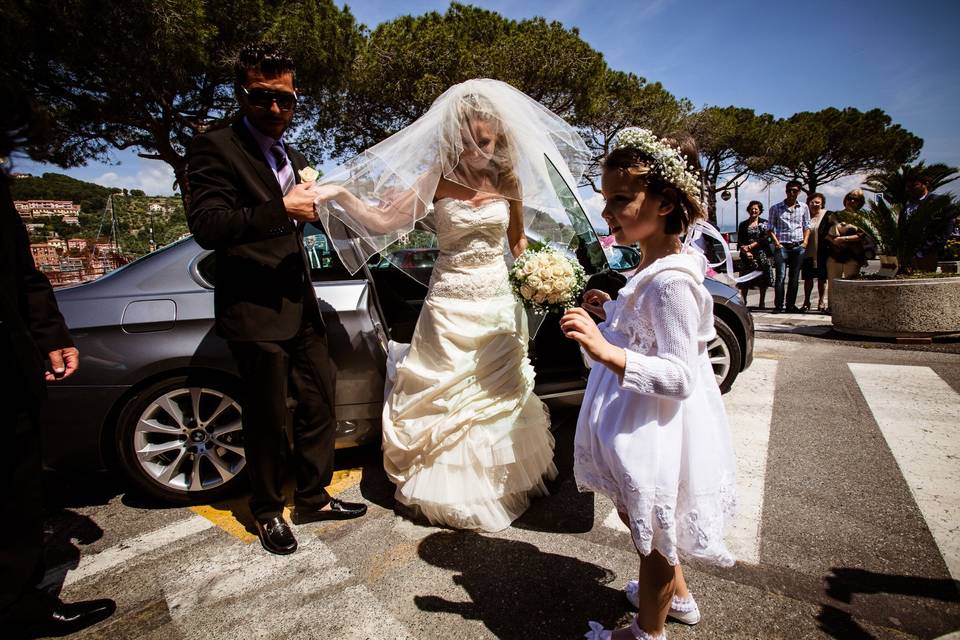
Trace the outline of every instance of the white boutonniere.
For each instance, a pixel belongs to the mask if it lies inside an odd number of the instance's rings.
[[[300,169],[298,173],[300,177],[302,182],[307,183],[314,182],[318,178],[320,174],[317,170],[310,166],[303,167],[305,168]]]

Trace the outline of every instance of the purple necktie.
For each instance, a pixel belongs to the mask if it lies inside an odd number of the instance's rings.
[[[295,183],[294,173],[282,146],[278,142],[270,147],[270,152],[274,159],[277,169],[278,178],[283,195],[286,195]]]

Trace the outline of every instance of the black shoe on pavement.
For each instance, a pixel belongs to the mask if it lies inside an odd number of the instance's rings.
[[[111,616],[116,608],[115,601],[108,599],[93,600],[70,603],[57,602],[49,613],[40,619],[26,624],[21,635],[15,637],[31,638],[54,637],[66,636],[91,626]]]
[[[269,552],[280,555],[291,554],[297,550],[298,544],[288,524],[281,515],[265,520],[256,520],[257,532],[263,547]]]
[[[328,520],[345,520],[363,516],[367,510],[367,505],[360,503],[345,502],[332,497],[326,506],[319,508],[304,508],[296,507],[292,515],[293,522],[298,525],[310,522]]]
[[[776,308],[776,307],[771,310],[771,313],[776,314],[784,313],[782,312],[784,311],[780,308]]]
[[[790,306],[792,307],[787,307],[786,312],[789,313],[795,314],[797,313],[801,313],[800,309],[795,306]]]

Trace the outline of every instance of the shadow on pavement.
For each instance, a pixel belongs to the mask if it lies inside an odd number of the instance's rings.
[[[553,533],[584,533],[590,531],[594,522],[594,493],[580,493],[576,486],[573,471],[573,458],[574,440],[578,410],[573,409],[560,412],[554,411],[552,428],[555,438],[554,463],[559,471],[556,479],[547,483],[551,495],[533,501],[529,510],[513,523],[512,527],[528,530]]]
[[[414,596],[414,603],[421,611],[451,613],[467,619],[481,621],[495,637],[505,639],[563,638],[582,635],[572,630],[587,630],[587,620],[597,620],[610,629],[619,623],[618,619],[604,617],[605,612],[624,610],[625,606],[621,590],[606,586],[615,579],[615,574],[601,567],[570,557],[543,552],[530,543],[488,537],[470,532],[438,532],[430,535],[419,543],[418,552],[422,559],[432,565],[457,572],[451,579],[469,594],[470,602],[452,601],[436,596]]]
[[[79,565],[81,554],[80,547],[94,543],[103,537],[104,530],[89,517],[68,509],[54,508],[45,511],[43,559],[45,568],[45,574],[40,584],[40,588],[54,595],[59,595],[68,572]]]
[[[930,578],[918,576],[883,574],[863,569],[838,567],[831,570],[831,574],[825,578],[827,595],[834,600],[848,605],[853,603],[855,594],[889,594],[897,596],[906,596],[949,603],[960,603],[960,582],[946,578]],[[874,637],[854,620],[852,614],[838,607],[822,604],[817,620],[821,629],[836,638],[859,640]],[[942,619],[936,620],[929,616],[922,616],[926,621],[922,623],[924,635],[937,636],[955,629],[960,622],[944,611]]]

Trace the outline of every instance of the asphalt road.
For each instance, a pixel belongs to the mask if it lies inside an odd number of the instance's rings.
[[[414,524],[393,514],[391,489],[374,448],[341,453],[333,492],[371,504],[368,516],[351,522],[297,526],[301,549],[290,557],[271,556],[255,541],[242,497],[225,504],[180,509],[154,504],[124,490],[110,476],[47,476],[49,535],[47,584],[68,600],[111,596],[119,606],[114,617],[76,637],[181,639],[260,638],[581,638],[593,619],[609,627],[629,622],[631,612],[620,589],[636,572],[637,558],[607,499],[577,492],[571,475],[574,414],[555,411],[556,458],[561,474],[551,496],[540,500],[511,528],[496,534],[465,533]],[[832,334],[826,322],[783,316],[759,316],[755,361],[725,397],[738,454],[741,511],[729,539],[740,560],[732,570],[690,564],[686,575],[704,616],[697,627],[668,624],[669,638],[932,638],[960,629],[960,360],[957,342],[907,348],[880,342],[864,343]]]

